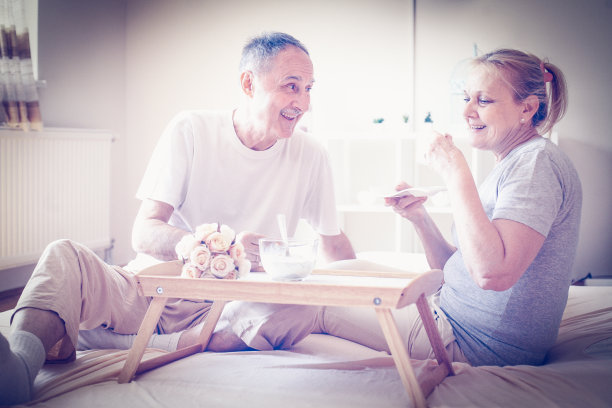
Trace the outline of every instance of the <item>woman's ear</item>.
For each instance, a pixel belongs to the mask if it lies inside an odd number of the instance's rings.
[[[528,123],[531,119],[537,112],[539,108],[539,98],[535,95],[529,95],[523,102],[523,115]]]
[[[251,97],[253,96],[254,76],[252,72],[253,71],[245,71],[241,74],[240,78],[241,82],[241,87],[243,91],[247,96]]]

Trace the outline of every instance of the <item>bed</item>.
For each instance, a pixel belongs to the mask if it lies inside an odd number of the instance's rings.
[[[117,378],[127,355],[126,350],[98,350],[80,351],[75,363],[63,365],[46,365],[36,379],[36,400],[27,405],[38,407],[213,407],[408,407],[411,403],[390,355],[332,336],[313,333],[290,350],[256,351],[225,353],[200,353],[139,375],[129,384],[117,384]],[[572,286],[558,337],[543,366],[474,367],[461,363],[452,363],[456,375],[445,379],[426,399],[430,407],[612,407],[612,286]],[[417,377],[431,368],[434,361],[412,361]],[[0,332],[8,335],[10,311],[0,313]],[[154,357],[162,352],[148,348],[144,358]]]

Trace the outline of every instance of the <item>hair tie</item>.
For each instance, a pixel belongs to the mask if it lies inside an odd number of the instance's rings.
[[[543,74],[543,78],[544,82],[552,82],[553,78],[553,75],[549,72],[547,72],[544,66],[544,62],[542,60],[540,63],[540,68]]]

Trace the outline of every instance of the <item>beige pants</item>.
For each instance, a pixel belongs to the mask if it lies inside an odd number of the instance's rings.
[[[317,331],[321,333],[326,333],[358,343],[376,350],[391,352],[390,351],[379,324],[374,308],[325,307],[319,317]],[[436,359],[433,350],[415,303],[401,309],[391,310],[410,357],[417,360]],[[451,361],[468,362],[458,345],[451,326],[443,311],[439,308],[437,294],[429,298],[430,309],[444,345]]]
[[[67,240],[59,240],[50,244],[41,257],[16,306],[15,311],[27,307],[53,311],[64,321],[67,334],[73,346],[78,345],[78,330],[90,330],[103,326],[118,334],[136,334],[152,298],[138,295],[136,276],[132,273],[116,266],[108,265],[89,249],[77,243]],[[292,305],[273,305],[244,302],[230,302],[225,308],[215,331],[225,330],[233,332],[250,347],[259,349],[288,348],[313,331],[319,309]],[[161,334],[174,333],[193,327],[204,321],[212,304],[204,301],[180,300],[170,300],[163,311],[156,331]]]
[[[73,345],[77,345],[79,330],[88,330],[103,326],[119,334],[136,334],[150,303],[150,298],[138,295],[136,276],[120,267],[107,265],[94,253],[86,247],[68,240],[60,240],[50,244],[41,257],[16,307],[16,311],[26,307],[53,311],[64,321],[68,337]],[[378,350],[388,350],[374,311],[370,308],[313,307],[244,302],[228,302],[219,320],[215,332],[223,330],[230,331],[239,337],[250,347],[261,350],[290,347],[311,333],[326,333],[350,340]],[[204,321],[211,305],[205,301],[171,300],[165,307],[157,327],[157,332],[161,334],[178,332],[195,326]],[[433,357],[433,352],[415,304],[394,312],[394,316],[412,358],[421,359]],[[451,328],[442,311],[433,303],[437,325],[450,357],[455,361],[465,361],[465,358],[457,346]]]

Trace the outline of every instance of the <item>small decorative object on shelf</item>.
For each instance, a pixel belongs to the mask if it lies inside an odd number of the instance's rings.
[[[402,119],[405,124],[407,124],[409,121],[409,115],[406,114],[402,116]]]
[[[380,124],[384,122],[384,118],[374,118],[373,121],[374,124]]]
[[[433,120],[431,116],[431,112],[428,112],[424,120],[425,123],[433,123]]]
[[[247,259],[244,247],[241,243],[236,241],[236,234],[229,226],[216,223],[199,225],[193,234],[187,235],[181,239],[175,248],[178,258],[184,262],[181,276],[189,278],[201,278],[234,279],[243,278],[250,272],[251,264]]]

